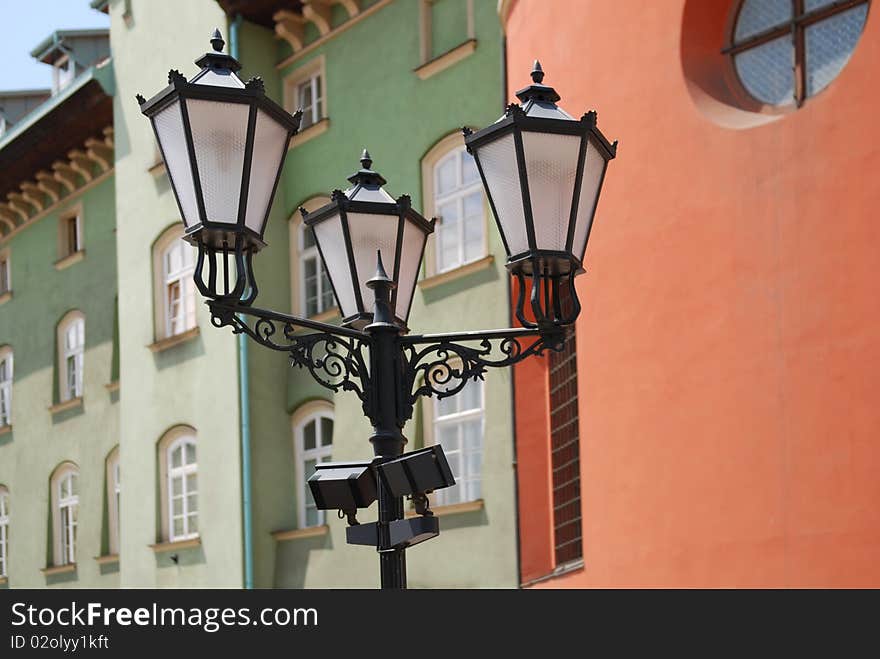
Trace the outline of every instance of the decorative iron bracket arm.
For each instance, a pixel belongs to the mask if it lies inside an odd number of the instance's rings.
[[[211,314],[211,324],[218,328],[230,326],[234,334],[245,334],[260,344],[271,349],[288,353],[292,366],[306,369],[320,385],[335,392],[342,390],[352,391],[358,395],[366,411],[370,406],[370,380],[368,352],[371,340],[368,334],[355,330],[300,318],[257,308],[207,301]],[[298,334],[297,329],[316,330],[312,333]],[[255,322],[249,323],[247,317],[256,318]]]
[[[458,394],[469,381],[482,380],[488,368],[498,368],[511,366],[533,355],[541,355],[547,350],[561,351],[566,333],[563,327],[548,330],[528,329],[509,329],[443,334],[416,335],[400,337],[403,366],[404,392],[399,413],[402,422],[412,417],[414,405],[421,396],[443,398]]]

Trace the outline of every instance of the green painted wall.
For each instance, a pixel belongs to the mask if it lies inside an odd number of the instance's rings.
[[[107,588],[119,585],[119,575],[112,566],[101,567],[92,559],[102,554],[102,539],[105,535],[105,459],[119,441],[119,406],[104,386],[111,381],[116,287],[114,181],[112,173],[82,191],[69,196],[43,216],[0,245],[0,249],[9,247],[11,258],[13,298],[0,306],[0,345],[8,344],[14,349],[13,432],[0,436],[0,483],[8,487],[10,496],[9,587],[40,587],[51,586]],[[77,538],[77,572],[48,578],[39,571],[51,564],[49,480],[55,468],[63,462],[73,462],[80,468],[79,491],[80,502]],[[78,309],[85,315],[84,387],[82,408],[52,415],[48,408],[57,401],[56,324],[69,310]],[[59,214],[82,205],[84,260],[57,271]]]
[[[374,166],[389,182],[386,188],[392,195],[411,194],[415,208],[422,208],[421,159],[437,141],[464,125],[485,126],[501,114],[501,36],[494,2],[475,1],[475,28],[478,46],[474,54],[428,80],[420,80],[412,70],[420,65],[419,2],[400,0],[382,8],[278,72],[273,65],[291,53],[288,45],[262,29],[245,24],[239,52],[247,75],[263,75],[270,93],[280,101],[283,77],[318,57],[325,57],[326,97],[330,126],[326,133],[290,150],[266,238],[270,246],[256,260],[261,293],[256,305],[286,310],[290,307],[289,275],[290,263],[288,220],[302,201],[347,185],[345,178],[358,167],[359,151],[366,145],[374,158]],[[308,587],[342,586],[373,587],[379,582],[376,552],[345,544],[343,522],[328,514],[329,536],[276,543],[269,533],[296,527],[297,487],[289,413],[316,396],[335,400],[334,460],[370,458],[370,427],[354,394],[333,395],[316,387],[308,374],[287,368],[284,356],[254,345],[251,352],[256,568],[257,586]],[[487,375],[483,482],[484,510],[441,518],[441,537],[408,552],[410,586],[513,586],[517,584],[509,372],[501,371]],[[503,247],[491,222],[489,252],[496,258],[492,268],[416,295],[409,325],[417,332],[505,327],[509,324]],[[421,434],[412,421],[405,430],[413,448]],[[457,32],[440,39],[458,44],[467,37]],[[463,31],[464,20],[449,21],[450,30]],[[375,520],[375,506],[360,519]]]
[[[191,63],[210,48],[209,39],[215,26],[225,29],[226,21],[218,5],[211,0],[132,0],[132,20],[127,24],[122,15],[124,2],[110,2],[111,39],[117,88],[114,111],[117,146],[116,154],[119,280],[120,355],[121,463],[123,476],[122,511],[121,583],[125,586],[242,586],[242,565],[239,425],[236,344],[231,332],[213,329],[205,307],[198,309],[199,337],[158,354],[146,347],[154,342],[152,264],[150,246],[167,226],[180,218],[166,175],[147,171],[156,161],[155,139],[148,121],[141,114],[134,95],[141,93],[148,97],[165,87],[169,69],[178,69],[190,78],[198,69]],[[198,438],[200,548],[178,551],[179,563],[173,564],[168,553],[158,555],[149,547],[160,539],[157,443],[167,429],[183,423],[196,428]]]

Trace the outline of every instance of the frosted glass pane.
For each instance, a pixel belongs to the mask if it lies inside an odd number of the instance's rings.
[[[192,84],[235,88],[245,88],[244,83],[234,74],[230,71],[221,71],[210,69],[205,69],[192,80]]]
[[[806,12],[808,12],[831,5],[840,0],[804,0],[804,8]]]
[[[532,212],[538,249],[561,250],[565,249],[581,139],[579,136],[523,132],[523,145],[526,162]]]
[[[411,222],[406,221],[404,227],[396,306],[396,315],[406,321],[411,299],[414,291],[423,253],[425,240],[425,234]]]
[[[198,209],[193,184],[191,165],[189,160],[179,100],[157,114],[154,119],[154,128],[166,161],[166,168],[184,216],[183,220],[187,227],[199,223]]]
[[[287,142],[287,130],[262,111],[258,111],[256,125],[245,223],[250,229],[261,233],[266,212],[271,202],[271,197],[277,173],[283,159]]]
[[[187,106],[207,219],[214,222],[235,223],[237,219],[247,129],[249,106],[241,104],[188,100]]]
[[[477,153],[486,181],[489,192],[499,217],[497,218],[503,229],[511,255],[526,251],[528,247],[528,242],[525,225],[519,176],[518,172],[514,138],[512,134],[478,148]]]
[[[399,219],[398,216],[352,213],[347,215],[354,258],[365,312],[372,313],[374,309],[373,292],[366,285],[366,281],[375,276],[377,264],[377,250],[381,252],[382,260],[385,270],[389,277],[394,277],[396,242]]]
[[[737,18],[735,33],[735,38],[737,42],[783,24],[792,18],[793,4],[791,0],[747,0],[743,3]]]
[[[807,87],[807,95],[811,96],[822,90],[839,74],[850,58],[864,27],[868,6],[863,4],[819,22],[806,28],[805,34]]]
[[[794,51],[791,37],[788,35],[744,51],[734,57],[735,66],[741,81],[750,94],[759,100],[772,105],[789,105],[794,103],[794,84],[793,63]]]
[[[590,140],[587,145],[585,157],[585,162],[572,249],[574,256],[583,260],[590,227],[595,213],[598,194],[606,164],[604,158],[596,145]]]
[[[327,272],[332,282],[343,317],[351,316],[357,313],[356,300],[350,274],[349,265],[344,237],[342,230],[340,216],[337,214],[314,225],[315,234],[322,254]]]

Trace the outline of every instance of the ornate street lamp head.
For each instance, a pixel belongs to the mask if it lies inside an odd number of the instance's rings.
[[[176,70],[169,72],[169,86],[148,100],[138,95],[141,110],[151,121],[185,227],[185,239],[199,247],[195,281],[202,294],[211,299],[239,302],[242,295],[247,291],[243,304],[251,304],[257,293],[251,265],[252,255],[264,246],[263,235],[290,138],[299,130],[301,111],[292,115],[266,96],[262,79],[255,77],[243,83],[236,74],[242,68],[236,59],[223,53],[224,41],[216,29],[211,39],[212,51],[195,61],[201,70],[189,81]],[[207,281],[203,271],[207,262]]]
[[[347,179],[353,185],[344,191],[334,190],[329,204],[311,213],[300,208],[305,224],[311,228],[346,325],[360,329],[373,321],[375,296],[367,284],[376,271],[378,257],[388,270],[391,281],[391,309],[396,323],[405,329],[427,237],[433,230],[434,220],[429,221],[412,209],[410,197],[405,195],[394,200],[384,189],[385,179],[372,168],[372,160],[365,148],[361,157],[361,168]]]
[[[515,315],[527,327],[548,327],[572,324],[580,311],[573,278],[583,271],[582,264],[607,164],[616,154],[616,142],[611,145],[596,126],[596,112],[587,112],[578,121],[555,104],[561,99],[554,89],[543,84],[544,72],[537,60],[531,73],[533,83],[516,93],[522,104],[509,104],[504,115],[492,125],[476,132],[464,128],[466,147],[475,159],[508,255],[507,268],[518,280],[520,290]],[[528,319],[524,307],[527,290],[534,321]]]

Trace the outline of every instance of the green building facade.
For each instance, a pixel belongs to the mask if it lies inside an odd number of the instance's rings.
[[[269,246],[254,261],[261,292],[256,306],[333,322],[340,319],[319,258],[297,210],[316,208],[357,169],[365,146],[393,196],[408,194],[426,217],[438,217],[438,229],[429,241],[409,323],[413,332],[437,332],[509,326],[509,292],[502,245],[459,129],[488,125],[502,113],[502,34],[493,0],[314,0],[304,3],[219,1],[111,0],[91,4],[110,15],[110,59],[104,66],[104,92],[112,106],[112,130],[96,132],[113,150],[108,170],[70,195],[69,203],[82,205],[85,257],[65,270],[37,269],[69,206],[58,201],[22,227],[14,206],[0,246],[10,254],[12,297],[0,305],[0,346],[12,346],[15,356],[12,431],[0,436],[0,478],[8,503],[7,585],[98,587],[373,587],[379,582],[376,552],[345,544],[345,521],[313,509],[304,482],[316,462],[368,459],[370,428],[356,396],[323,389],[279,354],[214,327],[190,280],[192,254],[180,238],[179,213],[150,127],[134,99],[161,89],[171,68],[190,77],[214,27],[224,30],[228,48],[243,64],[242,78],[260,75],[269,94],[288,109],[304,108],[303,128],[291,143],[265,236]],[[405,429],[410,449],[441,442],[460,484],[433,500],[442,535],[407,552],[410,587],[515,587],[518,583],[510,372],[495,370],[446,403],[423,398]],[[71,403],[58,399],[57,324],[74,308],[85,316],[84,388],[79,409],[51,413],[47,408]],[[55,546],[60,508],[52,493],[54,473],[69,462],[79,468],[75,560],[65,562]],[[361,522],[375,520],[375,507],[358,515]]]

